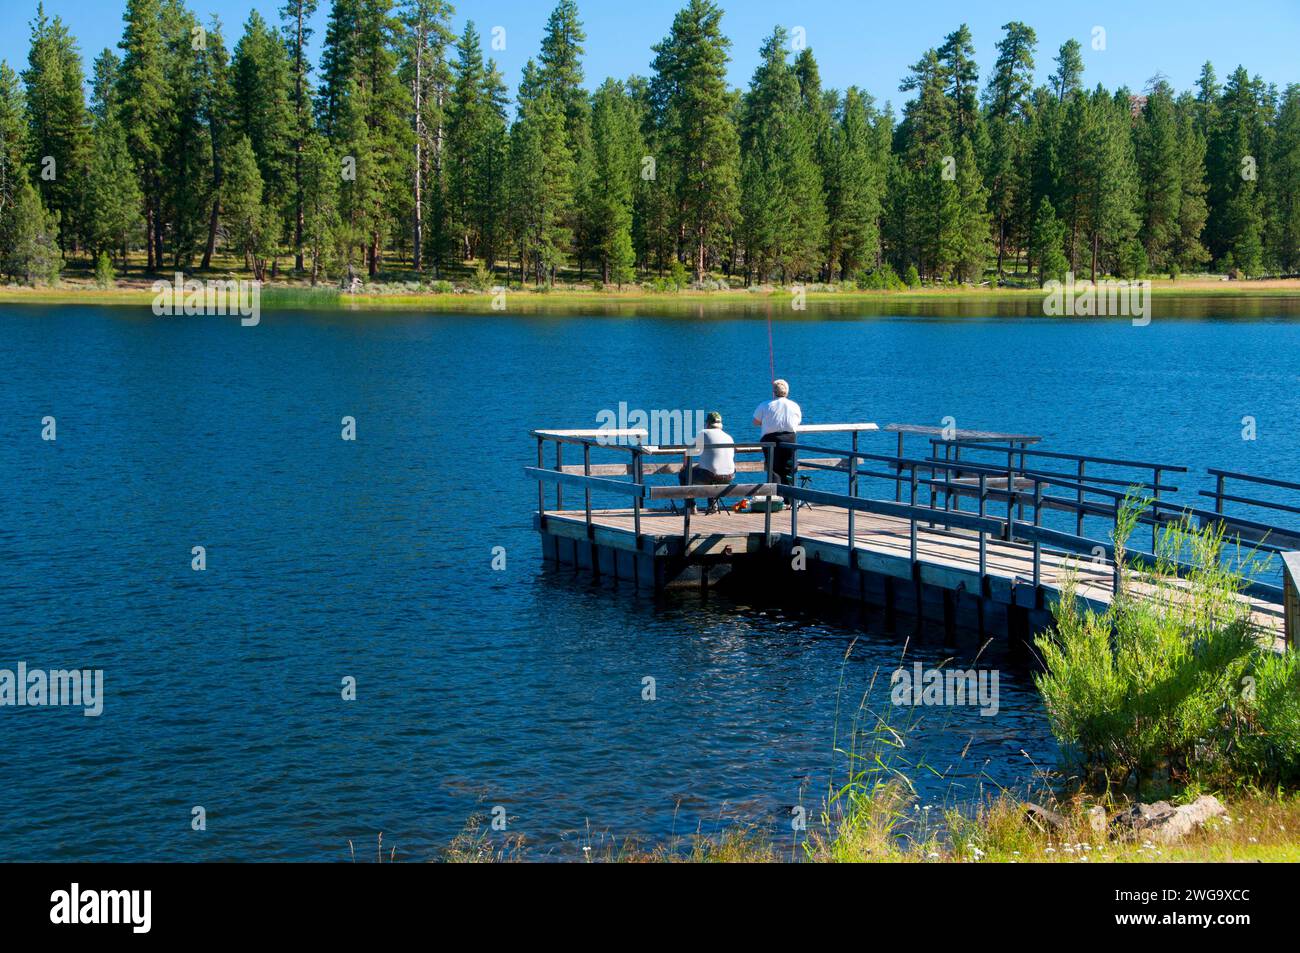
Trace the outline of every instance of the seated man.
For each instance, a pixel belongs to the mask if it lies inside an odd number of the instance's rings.
[[[722,428],[722,417],[717,411],[707,414],[705,429],[698,434],[696,447],[698,455],[690,466],[684,467],[679,475],[680,485],[727,485],[734,482],[735,474],[733,440]],[[716,512],[718,508],[717,499],[709,499],[706,513]],[[695,499],[687,499],[685,508],[690,512],[695,512]]]
[[[789,386],[785,380],[778,379],[773,382],[773,399],[758,406],[754,414],[753,423],[760,428],[761,442],[777,444],[772,452],[773,472],[780,484],[793,485],[797,464],[797,450],[784,445],[797,443],[797,431],[802,419],[800,406],[788,398]]]

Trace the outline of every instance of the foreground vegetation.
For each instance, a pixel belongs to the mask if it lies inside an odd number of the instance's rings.
[[[133,252],[143,251],[148,272],[208,270],[217,255],[231,253],[258,280],[292,274],[315,284],[379,278],[401,260],[423,281],[444,282],[470,262],[548,287],[569,271],[619,289],[639,281],[704,286],[805,282],[882,291],[934,282],[1034,284],[1069,271],[1090,276],[1176,275],[1206,269],[1249,277],[1300,271],[1300,84],[1270,85],[1240,65],[1222,82],[1207,61],[1193,91],[1177,91],[1159,74],[1137,88],[1087,88],[1082,45],[1072,38],[1057,47],[1048,83],[1034,87],[1039,40],[1030,24],[1005,23],[990,75],[978,76],[975,37],[964,23],[921,54],[898,87],[908,97],[898,112],[857,88],[824,90],[812,47],[780,26],[764,41],[747,90],[731,89],[722,8],[713,0],[687,0],[653,50],[650,75],[588,83],[583,66],[586,36],[576,0],[559,0],[513,97],[472,21],[454,36],[448,0],[332,0],[318,67],[307,58],[317,0],[287,1],[276,25],[253,11],[235,39],[217,19],[204,23],[181,0],[126,0],[121,42],[86,61],[68,24],[36,7],[26,68],[0,63],[0,269],[20,283],[54,283],[67,262],[79,261],[107,285]]]
[[[655,863],[771,863],[796,861],[818,863],[1017,863],[1300,862],[1300,797],[1262,792],[1243,792],[1227,802],[1228,813],[1176,844],[1164,845],[1140,838],[1113,839],[1091,827],[1088,811],[1100,805],[1082,796],[1052,805],[1065,821],[1063,830],[1047,830],[1026,820],[1022,801],[1005,794],[963,811],[942,812],[930,829],[912,823],[900,804],[886,795],[860,808],[857,818],[839,833],[795,844],[788,833],[781,837],[761,828],[733,828],[716,836],[694,835],[652,847],[595,836],[583,849],[583,857],[590,862]],[[454,863],[490,863],[528,860],[532,856],[524,840],[492,840],[476,819],[437,859]]]

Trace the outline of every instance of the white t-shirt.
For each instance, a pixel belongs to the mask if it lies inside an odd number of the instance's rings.
[[[754,413],[754,419],[759,421],[760,436],[780,432],[795,432],[802,421],[801,409],[798,404],[787,398],[782,397],[760,404]]]
[[[709,427],[699,432],[697,438],[697,446],[700,450],[699,455],[692,460],[692,465],[709,471],[719,476],[729,476],[734,474],[734,448],[730,446],[717,448],[715,444],[734,444],[733,439],[719,427]]]

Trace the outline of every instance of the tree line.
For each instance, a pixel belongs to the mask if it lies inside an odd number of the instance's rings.
[[[588,92],[583,66],[585,35],[576,0],[559,0],[513,99],[474,22],[455,35],[447,0],[334,0],[317,64],[307,54],[317,0],[287,0],[274,25],[253,11],[232,48],[216,18],[203,25],[181,0],[127,0],[121,41],[94,58],[87,78],[78,44],[64,23],[38,6],[25,70],[0,63],[0,271],[17,280],[55,279],[69,256],[126,264],[142,252],[146,271],[211,269],[215,254],[234,254],[258,279],[293,274],[319,281],[405,272],[436,281],[458,273],[552,284],[561,270],[617,286],[654,273],[677,281],[843,282],[886,287],[898,282],[1026,282],[1074,272],[1087,277],[1216,270],[1251,276],[1300,270],[1300,84],[1280,89],[1238,67],[1222,84],[1207,62],[1193,91],[1178,92],[1156,75],[1141,93],[1086,86],[1081,44],[1070,39],[1057,51],[1048,83],[1034,85],[1038,38],[1024,22],[1004,25],[992,72],[980,79],[972,34],[964,24],[922,55],[899,85],[909,96],[899,116],[859,88],[824,89],[812,49],[778,26],[766,40],[747,90],[727,85],[730,45],[714,0],[688,0],[654,50],[651,75],[607,80]]]

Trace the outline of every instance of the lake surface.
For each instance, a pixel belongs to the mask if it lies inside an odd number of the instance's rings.
[[[0,708],[0,860],[341,860],[373,857],[376,833],[404,859],[430,859],[477,815],[502,806],[533,857],[564,857],[630,835],[651,842],[740,822],[768,825],[790,843],[789,808],[802,801],[816,817],[847,717],[880,671],[870,703],[887,707],[886,681],[904,646],[873,619],[792,613],[714,593],[643,597],[544,569],[531,520],[537,492],[521,471],[536,458],[529,428],[595,426],[600,411],[619,407],[720,409],[734,437],[755,437],[748,418],[766,392],[769,357],[763,307],[732,314],[463,316],[393,313],[269,313],[252,329],[231,318],[155,318],[145,309],[0,307],[0,668],[103,668],[105,699],[101,718],[70,708]],[[1160,298],[1150,327],[1097,319],[869,317],[827,310],[773,323],[774,362],[810,421],[900,421],[1039,433],[1049,448],[1300,478],[1300,310],[1294,301],[1187,305]],[[1000,714],[984,719],[972,708],[925,713],[908,747],[945,776],[919,776],[927,803],[977,797],[982,784],[1018,785],[1057,755],[1029,675],[991,646],[980,665],[1001,668]],[[935,665],[954,652],[924,633],[908,657]],[[41,419],[57,418],[57,441],[41,440]],[[340,439],[341,417],[356,418],[357,440]],[[191,570],[193,546],[206,546],[207,570]],[[1256,417],[1257,440],[1242,440],[1242,417]],[[492,547],[506,547],[507,569],[492,570]],[[193,807],[205,808],[207,831],[191,830]],[[965,639],[954,651],[967,664],[979,647]],[[343,678],[356,678],[356,701],[341,699]],[[656,701],[642,700],[644,677],[656,679]]]

